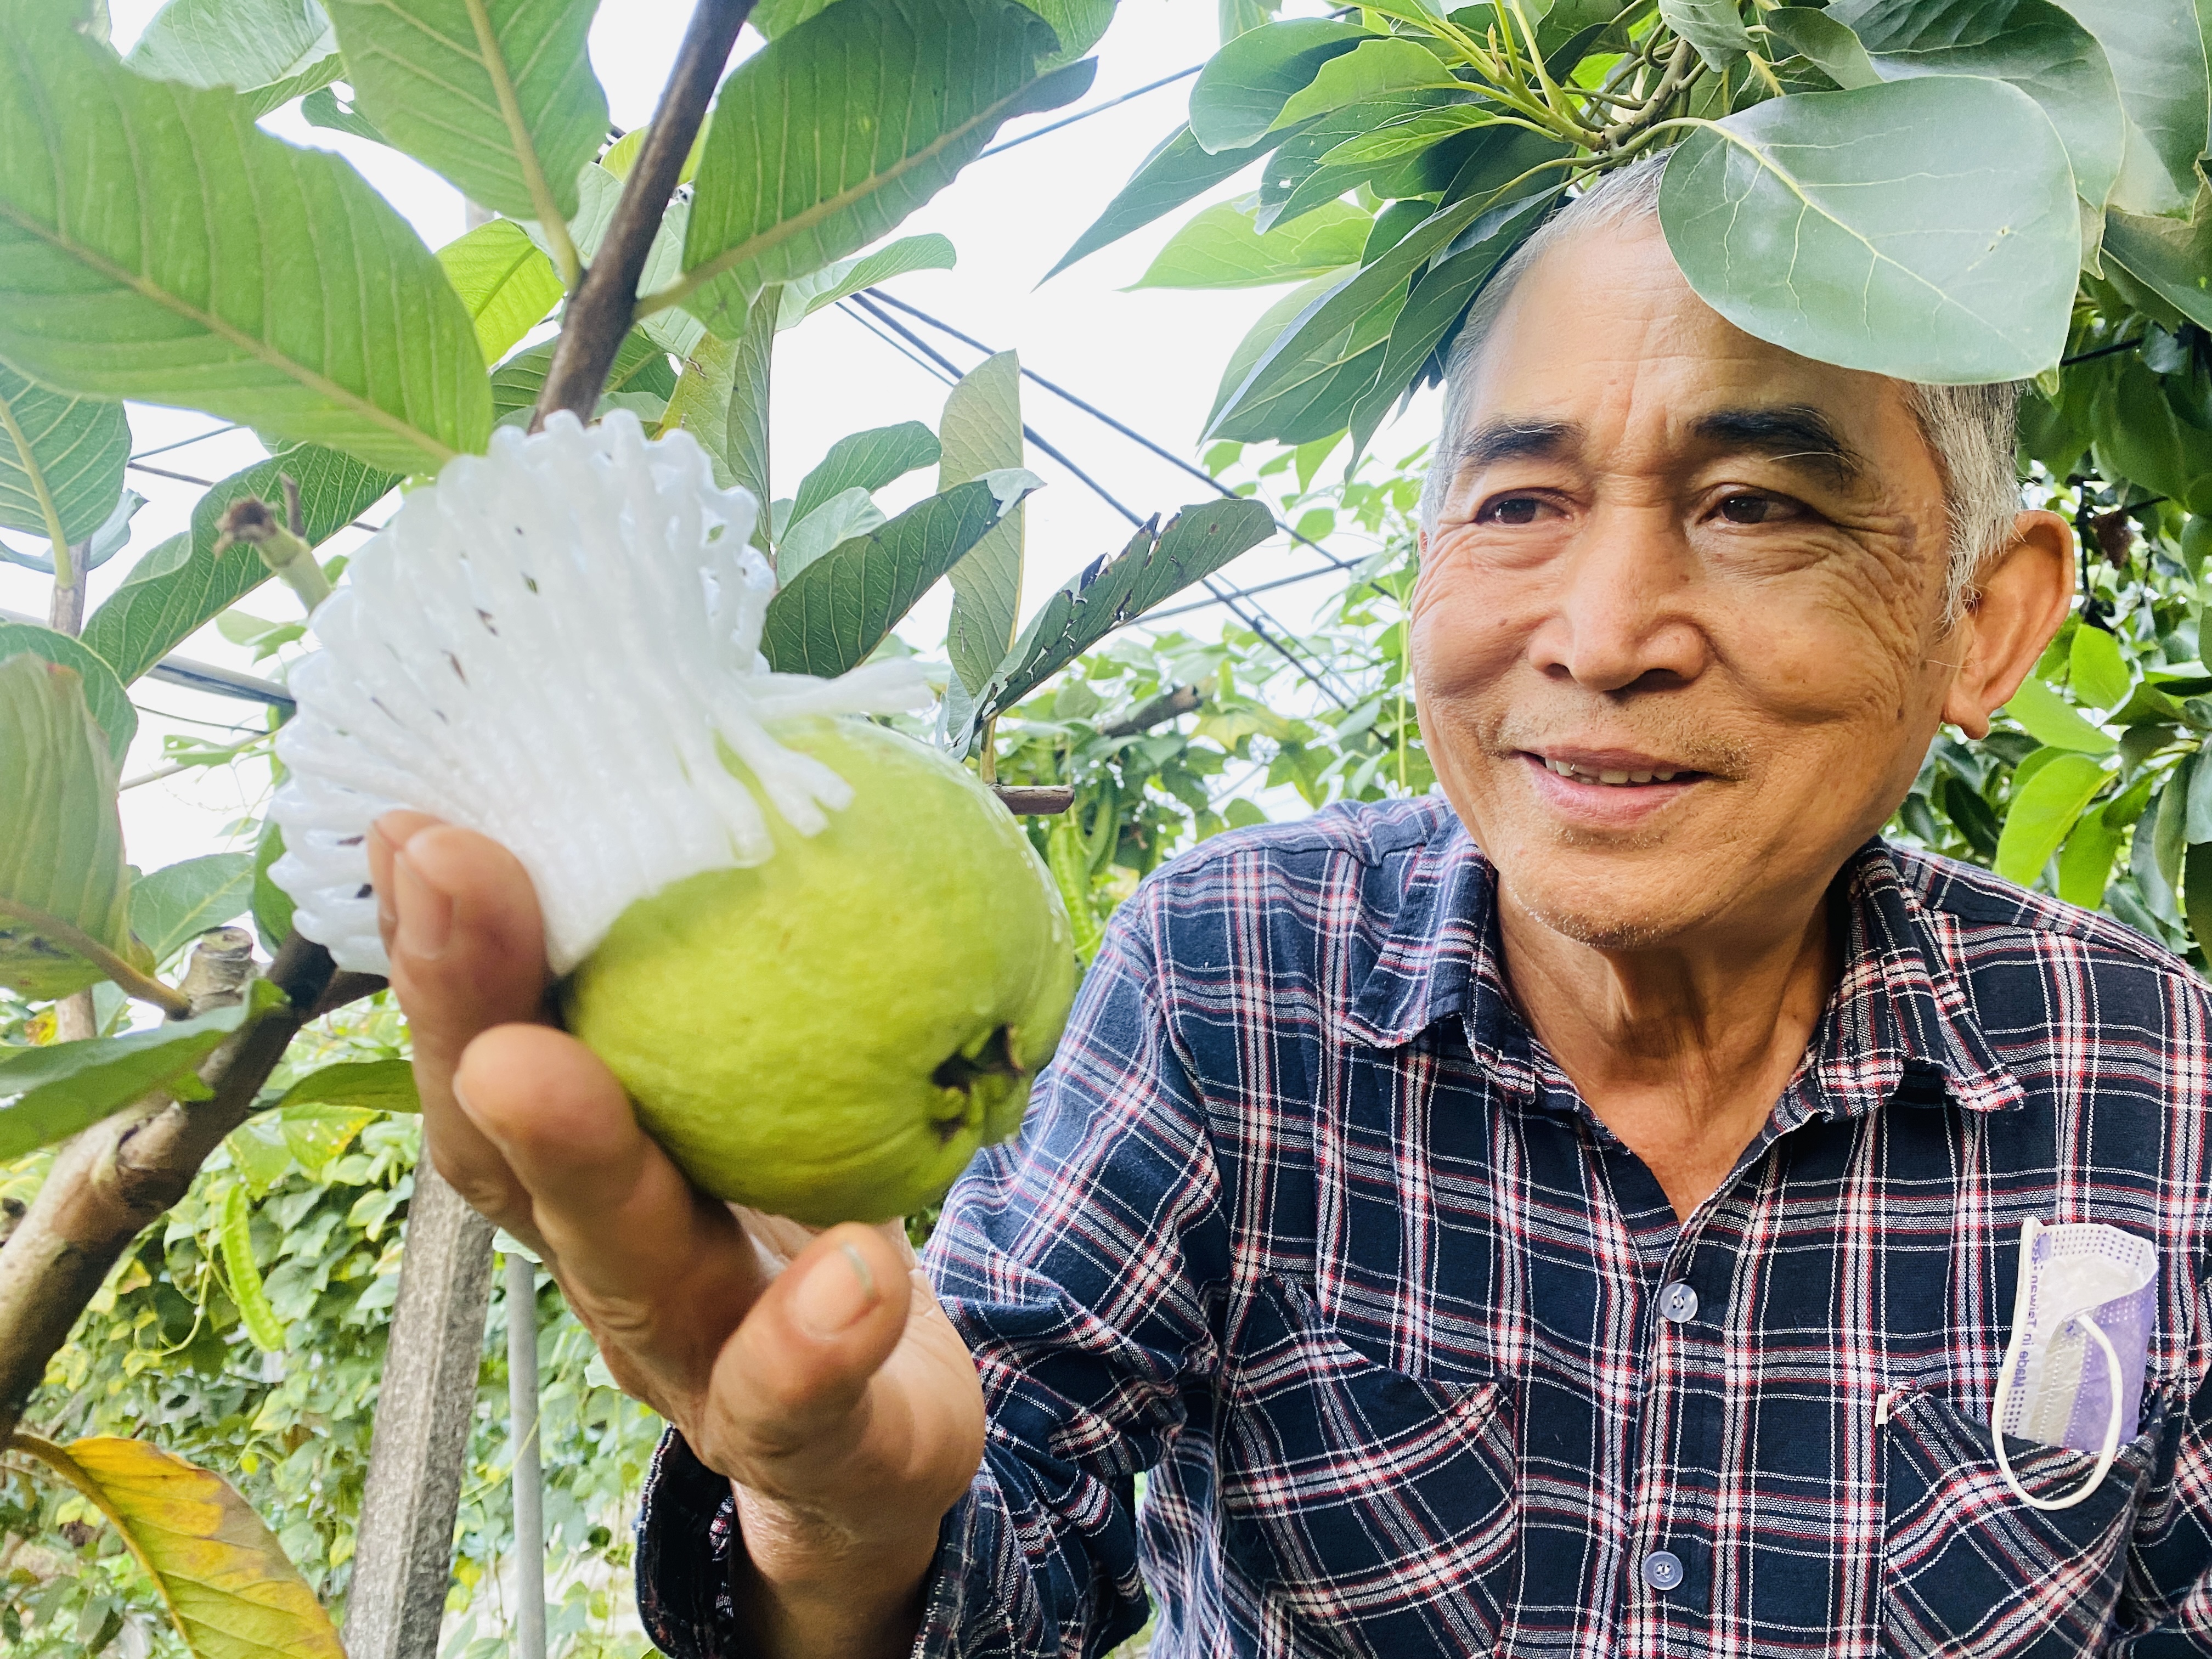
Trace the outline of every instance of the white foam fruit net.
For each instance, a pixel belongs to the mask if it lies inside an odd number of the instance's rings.
[[[750,538],[759,507],[745,490],[717,489],[705,452],[683,432],[648,442],[635,416],[619,410],[590,428],[562,412],[534,434],[500,428],[487,456],[455,459],[354,556],[344,586],[316,611],[312,628],[320,647],[290,676],[299,710],[276,740],[290,775],[271,807],[287,849],[270,873],[296,904],[295,927],[349,969],[386,971],[364,839],[376,816],[402,805],[490,836],[514,853],[535,882],[556,972],[580,962],[631,903],[688,875],[763,862],[774,850],[760,801],[721,762],[718,738],[750,770],[775,811],[800,833],[817,834],[852,793],[834,770],[774,739],[768,723],[803,714],[878,714],[927,707],[932,696],[918,670],[904,661],[864,665],[835,679],[772,672],[758,646],[775,575]]]

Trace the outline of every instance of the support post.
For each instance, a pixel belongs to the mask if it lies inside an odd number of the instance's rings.
[[[492,1229],[437,1173],[427,1152],[417,1164],[406,1228],[400,1281],[380,1391],[343,1639],[349,1659],[436,1659],[489,1295]]]
[[[545,1582],[537,1327],[535,1263],[517,1250],[505,1255],[505,1281],[511,1420],[511,1472],[516,1560],[515,1595],[517,1607],[511,1651],[514,1659],[546,1659]]]

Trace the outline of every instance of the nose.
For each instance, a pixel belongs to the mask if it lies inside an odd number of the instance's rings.
[[[1602,694],[1685,684],[1701,671],[1708,657],[1705,635],[1695,619],[1696,576],[1689,549],[1672,516],[1623,507],[1592,513],[1563,556],[1551,564],[1554,584],[1529,644],[1530,659],[1540,672]]]

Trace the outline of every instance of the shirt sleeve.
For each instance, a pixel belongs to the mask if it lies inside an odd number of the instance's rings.
[[[2164,1425],[2175,1439],[2170,1476],[2145,1504],[2130,1552],[2122,1630],[2109,1650],[2118,1658],[2146,1659],[2212,1655],[2212,1376],[2200,1373],[2191,1396],[2174,1405]],[[2200,1297],[2199,1318],[2206,1313]]]
[[[1227,1236],[1206,1113],[1159,1005],[1153,933],[1160,884],[1152,883],[1116,913],[1050,1066],[1038,1081],[1020,1137],[981,1155],[950,1193],[923,1259],[940,1300],[975,1358],[988,1412],[984,1461],[969,1491],[945,1517],[926,1593],[917,1659],[1008,1659],[1101,1654],[1142,1627],[1148,1603],[1137,1566],[1134,1480],[1184,1425],[1188,1396],[1209,1389],[1218,1355],[1212,1323],[1227,1277]],[[703,1468],[672,1431],[654,1459],[637,1526],[637,1595],[647,1633],[674,1659],[734,1659],[746,1651],[727,1591],[737,1528],[727,1482]]]

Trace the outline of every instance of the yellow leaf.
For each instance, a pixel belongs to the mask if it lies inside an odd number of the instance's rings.
[[[223,1478],[138,1440],[113,1437],[88,1437],[64,1448],[19,1432],[9,1444],[40,1459],[100,1507],[158,1585],[173,1623],[196,1659],[345,1659],[336,1632],[311,1590],[257,1515]]]

